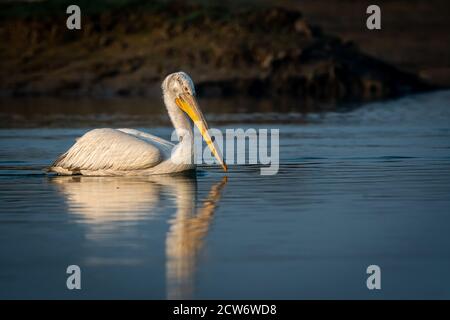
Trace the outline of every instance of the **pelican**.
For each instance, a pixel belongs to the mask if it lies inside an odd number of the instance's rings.
[[[176,173],[195,169],[195,165],[192,160],[193,156],[193,129],[190,119],[196,125],[211,151],[226,172],[227,167],[220,152],[209,134],[207,124],[196,100],[195,88],[192,79],[184,72],[177,72],[167,76],[162,84],[163,99],[172,123],[176,130],[179,141],[176,145],[159,137],[133,129],[94,129],[85,134],[66,152],[59,157],[48,170],[63,175],[112,176],[131,176]]]

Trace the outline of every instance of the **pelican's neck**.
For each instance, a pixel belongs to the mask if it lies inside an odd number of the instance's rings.
[[[169,116],[173,125],[176,130],[177,135],[181,142],[186,135],[193,136],[192,125],[185,113],[177,106],[175,102],[175,98],[168,91],[164,91],[164,102],[168,111]]]

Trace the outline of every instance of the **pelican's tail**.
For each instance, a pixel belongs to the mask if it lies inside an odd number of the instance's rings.
[[[74,171],[64,168],[60,165],[67,155],[67,152],[58,157],[53,163],[50,167],[43,168],[46,173],[54,172],[61,175],[72,175]]]

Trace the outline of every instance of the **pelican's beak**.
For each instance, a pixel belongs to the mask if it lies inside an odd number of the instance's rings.
[[[221,154],[216,145],[212,139],[208,131],[208,126],[200,109],[196,100],[192,95],[187,93],[182,93],[179,97],[175,99],[176,104],[190,117],[199,130],[203,138],[206,142],[212,153],[216,158],[219,162],[225,171],[227,171],[227,166],[223,159]]]

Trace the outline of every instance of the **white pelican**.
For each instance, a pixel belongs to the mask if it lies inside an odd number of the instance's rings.
[[[48,170],[63,175],[72,175],[77,174],[95,176],[118,176],[163,174],[180,172],[195,169],[195,165],[192,160],[193,156],[193,129],[189,117],[197,127],[212,152],[226,172],[227,168],[222,156],[208,132],[208,126],[196,101],[194,84],[190,77],[184,72],[177,72],[167,76],[162,84],[163,98],[172,123],[176,130],[180,142],[176,145],[170,142],[147,133],[132,129],[94,129],[85,134],[65,153],[60,156]]]

